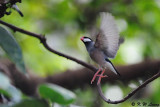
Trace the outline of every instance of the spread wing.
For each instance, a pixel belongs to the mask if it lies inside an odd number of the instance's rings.
[[[118,29],[115,22],[114,17],[109,13],[102,12],[101,15],[101,20],[100,31],[98,35],[96,36],[95,47],[99,48],[100,49],[104,52],[106,56],[110,58],[114,58],[116,55],[117,51],[119,47],[119,34]]]
[[[96,36],[99,32],[98,28],[96,27],[92,27],[90,31],[90,36],[94,42],[95,41],[96,41],[97,36]]]

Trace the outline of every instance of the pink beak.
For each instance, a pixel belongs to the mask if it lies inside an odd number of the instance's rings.
[[[83,42],[84,37],[84,36],[80,38]]]

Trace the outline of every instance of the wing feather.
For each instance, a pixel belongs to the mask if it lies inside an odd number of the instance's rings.
[[[114,58],[116,55],[117,51],[119,47],[119,34],[118,29],[115,22],[114,17],[109,13],[102,12],[101,15],[101,20],[100,31],[98,35],[96,36],[95,47],[97,47],[101,49],[105,53],[107,57],[112,58]]]

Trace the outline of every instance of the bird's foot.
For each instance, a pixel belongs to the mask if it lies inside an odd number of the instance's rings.
[[[91,81],[91,85],[93,83],[95,79],[98,75],[98,74],[101,70],[100,68],[94,75]]]
[[[101,82],[101,78],[108,77],[107,75],[103,75],[105,71],[105,68],[100,75],[98,74],[101,70],[100,68],[94,75],[91,81],[91,85],[92,84],[97,76],[99,77],[97,84],[99,84]]]
[[[107,75],[103,75],[105,71],[105,68],[100,75],[96,75],[99,76],[98,83],[97,81],[97,85],[100,84],[102,78],[107,77],[109,77]]]

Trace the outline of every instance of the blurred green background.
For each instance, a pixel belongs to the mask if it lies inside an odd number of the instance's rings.
[[[93,26],[98,25],[98,18],[100,12],[108,12],[112,13],[116,20],[120,33],[125,39],[125,43],[121,46],[115,59],[111,61],[116,65],[121,65],[137,63],[142,61],[147,58],[154,59],[159,59],[160,57],[159,51],[160,47],[160,0],[151,0],[153,1],[145,0],[119,0],[115,1],[111,0],[46,0],[23,0],[22,3],[17,4],[20,9],[23,13],[25,17],[21,17],[16,11],[12,10],[12,14],[8,16],[4,16],[1,20],[12,24],[19,27],[35,33],[42,34],[46,34],[47,41],[52,48],[87,62],[91,62],[90,61],[89,57],[84,45],[79,38],[82,36],[89,36],[89,31]],[[13,34],[19,43],[22,49],[24,58],[25,64],[29,69],[38,75],[42,76],[46,76],[51,74],[58,73],[64,71],[68,69],[77,69],[83,67],[74,62],[58,56],[47,51],[40,43],[40,41],[35,38],[17,32]],[[149,85],[145,91],[149,94],[144,96],[144,97],[134,101],[133,99],[129,100],[124,103],[116,105],[109,105],[101,100],[98,96],[96,91],[90,87],[85,88],[84,90],[76,89],[75,92],[78,98],[75,103],[76,105],[90,107],[97,105],[104,107],[108,106],[109,107],[115,106],[116,107],[131,106],[132,102],[138,103],[139,102],[143,104],[143,102],[150,103],[160,103],[160,88],[159,83],[160,79],[157,79]],[[108,96],[112,99],[121,98],[129,92],[139,84],[139,82],[135,82],[126,86],[124,85],[116,86],[106,84],[102,87],[107,97]],[[5,53],[0,49],[0,55],[4,57]],[[114,92],[114,95],[110,94]]]

